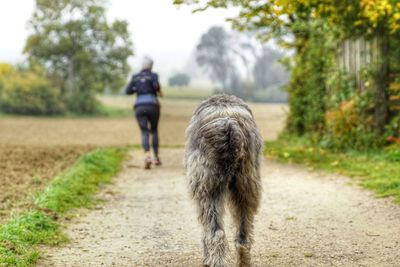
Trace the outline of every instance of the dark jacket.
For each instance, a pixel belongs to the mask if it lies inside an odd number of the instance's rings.
[[[144,70],[134,75],[133,74],[131,81],[125,89],[125,93],[130,95],[137,93],[137,98],[135,103],[135,107],[139,105],[158,105],[157,95],[160,91],[160,86],[157,74],[147,70]]]

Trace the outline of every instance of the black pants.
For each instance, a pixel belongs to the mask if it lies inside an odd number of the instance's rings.
[[[149,145],[150,134],[151,132],[152,138],[152,145],[155,157],[158,157],[159,138],[158,137],[158,123],[160,115],[160,106],[156,105],[139,105],[135,109],[136,118],[139,124],[141,131],[142,139],[142,143],[143,147],[146,152],[150,151],[150,143]]]

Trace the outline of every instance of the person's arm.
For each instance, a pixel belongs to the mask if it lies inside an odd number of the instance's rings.
[[[135,81],[134,76],[133,76],[130,82],[126,88],[125,89],[125,94],[131,95],[135,93],[136,91],[135,85]]]
[[[153,87],[158,95],[161,97],[163,97],[163,95],[159,81],[158,76],[158,75],[154,73],[153,76]]]

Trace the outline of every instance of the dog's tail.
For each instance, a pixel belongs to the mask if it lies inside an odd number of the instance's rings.
[[[248,141],[241,127],[236,119],[229,117],[224,117],[222,118],[217,118],[203,125],[200,130],[206,146],[207,146],[207,150],[211,157],[215,159],[220,165],[230,169],[235,167],[237,162],[245,156],[245,148]]]

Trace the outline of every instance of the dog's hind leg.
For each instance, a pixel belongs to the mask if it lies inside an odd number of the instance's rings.
[[[243,178],[237,177],[235,184],[231,185],[229,194],[231,211],[234,218],[233,218],[237,228],[236,238],[235,240],[238,259],[237,260],[237,267],[247,267],[251,266],[251,248],[253,241],[253,223],[255,214],[259,203],[260,189],[259,183],[254,179]]]
[[[223,227],[223,222],[222,218],[224,209],[223,192],[211,194],[207,197],[198,199],[199,209],[199,219],[203,226],[204,231],[203,235],[204,261],[204,265],[212,267],[224,267],[228,266],[227,255],[227,243],[225,233]]]

